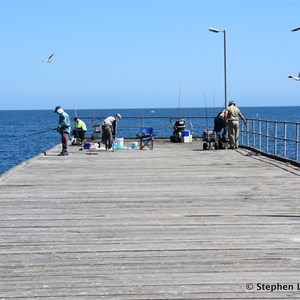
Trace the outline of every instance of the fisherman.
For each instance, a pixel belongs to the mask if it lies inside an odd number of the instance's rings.
[[[67,145],[68,141],[68,136],[70,133],[70,128],[71,130],[69,115],[60,107],[62,106],[56,106],[54,112],[58,114],[59,116],[58,126],[55,129],[61,134],[62,152],[58,155],[61,156],[67,156],[68,154],[68,149]]]
[[[117,113],[115,116],[110,116],[105,119],[102,124],[102,141],[105,142],[106,150],[113,150],[112,145],[113,147],[113,142],[115,138],[116,132],[116,127],[117,123],[121,120],[121,115]]]
[[[225,138],[227,133],[225,120],[224,115],[225,117],[225,109],[219,113],[214,119],[214,127],[213,131],[217,133],[216,134],[220,133],[223,128],[222,138]]]
[[[72,145],[78,144],[76,143],[82,144],[84,139],[87,128],[85,122],[80,119],[79,117],[75,117],[74,119],[75,123],[75,128],[73,128],[72,133],[74,136],[74,140],[73,138]]]
[[[226,108],[224,116],[226,124],[228,123],[229,135],[229,142],[230,146],[229,149],[236,149],[238,148],[239,128],[239,118],[241,118],[246,126],[248,125],[247,121],[244,117],[240,111],[238,107],[237,108],[234,101],[230,101],[228,107]]]

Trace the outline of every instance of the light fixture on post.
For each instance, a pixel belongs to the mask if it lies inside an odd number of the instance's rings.
[[[222,30],[214,28],[209,28],[209,31],[212,32],[216,33],[223,32],[224,36],[224,81],[225,97],[224,106],[226,109],[227,105],[227,72],[226,54],[226,29]]]
[[[287,77],[290,78],[294,79],[298,81],[300,81],[300,74],[299,72],[298,76],[295,76],[291,75]],[[292,32],[299,31],[300,29],[300,27],[296,28],[295,28],[290,31]]]

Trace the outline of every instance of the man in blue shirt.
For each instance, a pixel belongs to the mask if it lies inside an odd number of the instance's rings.
[[[61,135],[62,151],[59,155],[60,156],[67,156],[68,154],[68,149],[67,145],[68,141],[68,136],[70,133],[71,129],[69,116],[60,106],[56,106],[54,112],[58,114],[59,116],[59,120],[58,125],[56,129]]]

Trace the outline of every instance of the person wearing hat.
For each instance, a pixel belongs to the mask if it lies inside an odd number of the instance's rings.
[[[241,118],[246,126],[248,125],[247,121],[242,114],[240,110],[236,105],[234,101],[230,101],[228,106],[225,111],[224,117],[225,121],[228,125],[229,138],[229,142],[230,146],[229,149],[236,149],[238,148],[239,128],[239,118]]]
[[[102,124],[102,142],[104,142],[106,147],[106,150],[113,150],[112,145],[113,145],[113,141],[115,138],[116,132],[116,128],[117,124],[121,119],[121,115],[117,113],[115,116],[110,116],[105,119]]]
[[[72,133],[74,135],[74,139],[72,143],[73,145],[77,144],[78,141],[81,145],[84,139],[85,135],[87,128],[85,122],[80,119],[79,117],[75,117],[74,119],[75,123],[75,128],[73,128]]]
[[[58,127],[57,125],[56,130],[61,134],[62,152],[58,155],[61,156],[67,156],[68,154],[68,147],[67,142],[68,144],[68,136],[70,133],[70,121],[69,116],[60,106],[56,106],[54,112],[58,114],[59,116]]]

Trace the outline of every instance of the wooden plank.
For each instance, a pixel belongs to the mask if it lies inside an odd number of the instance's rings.
[[[0,177],[0,202],[1,208],[0,229],[0,299],[222,299],[295,299],[300,297],[298,289],[300,258],[299,168],[256,155],[245,149],[231,150],[203,150],[200,142],[177,144],[155,140],[154,150],[123,150],[112,152],[99,150],[91,154],[76,147],[70,147],[70,156],[58,157],[60,146],[47,151],[47,156],[39,156],[21,165]],[[275,285],[278,290],[271,292],[266,284]],[[252,289],[247,289],[248,282],[254,285]],[[266,285],[262,291],[260,283]]]

